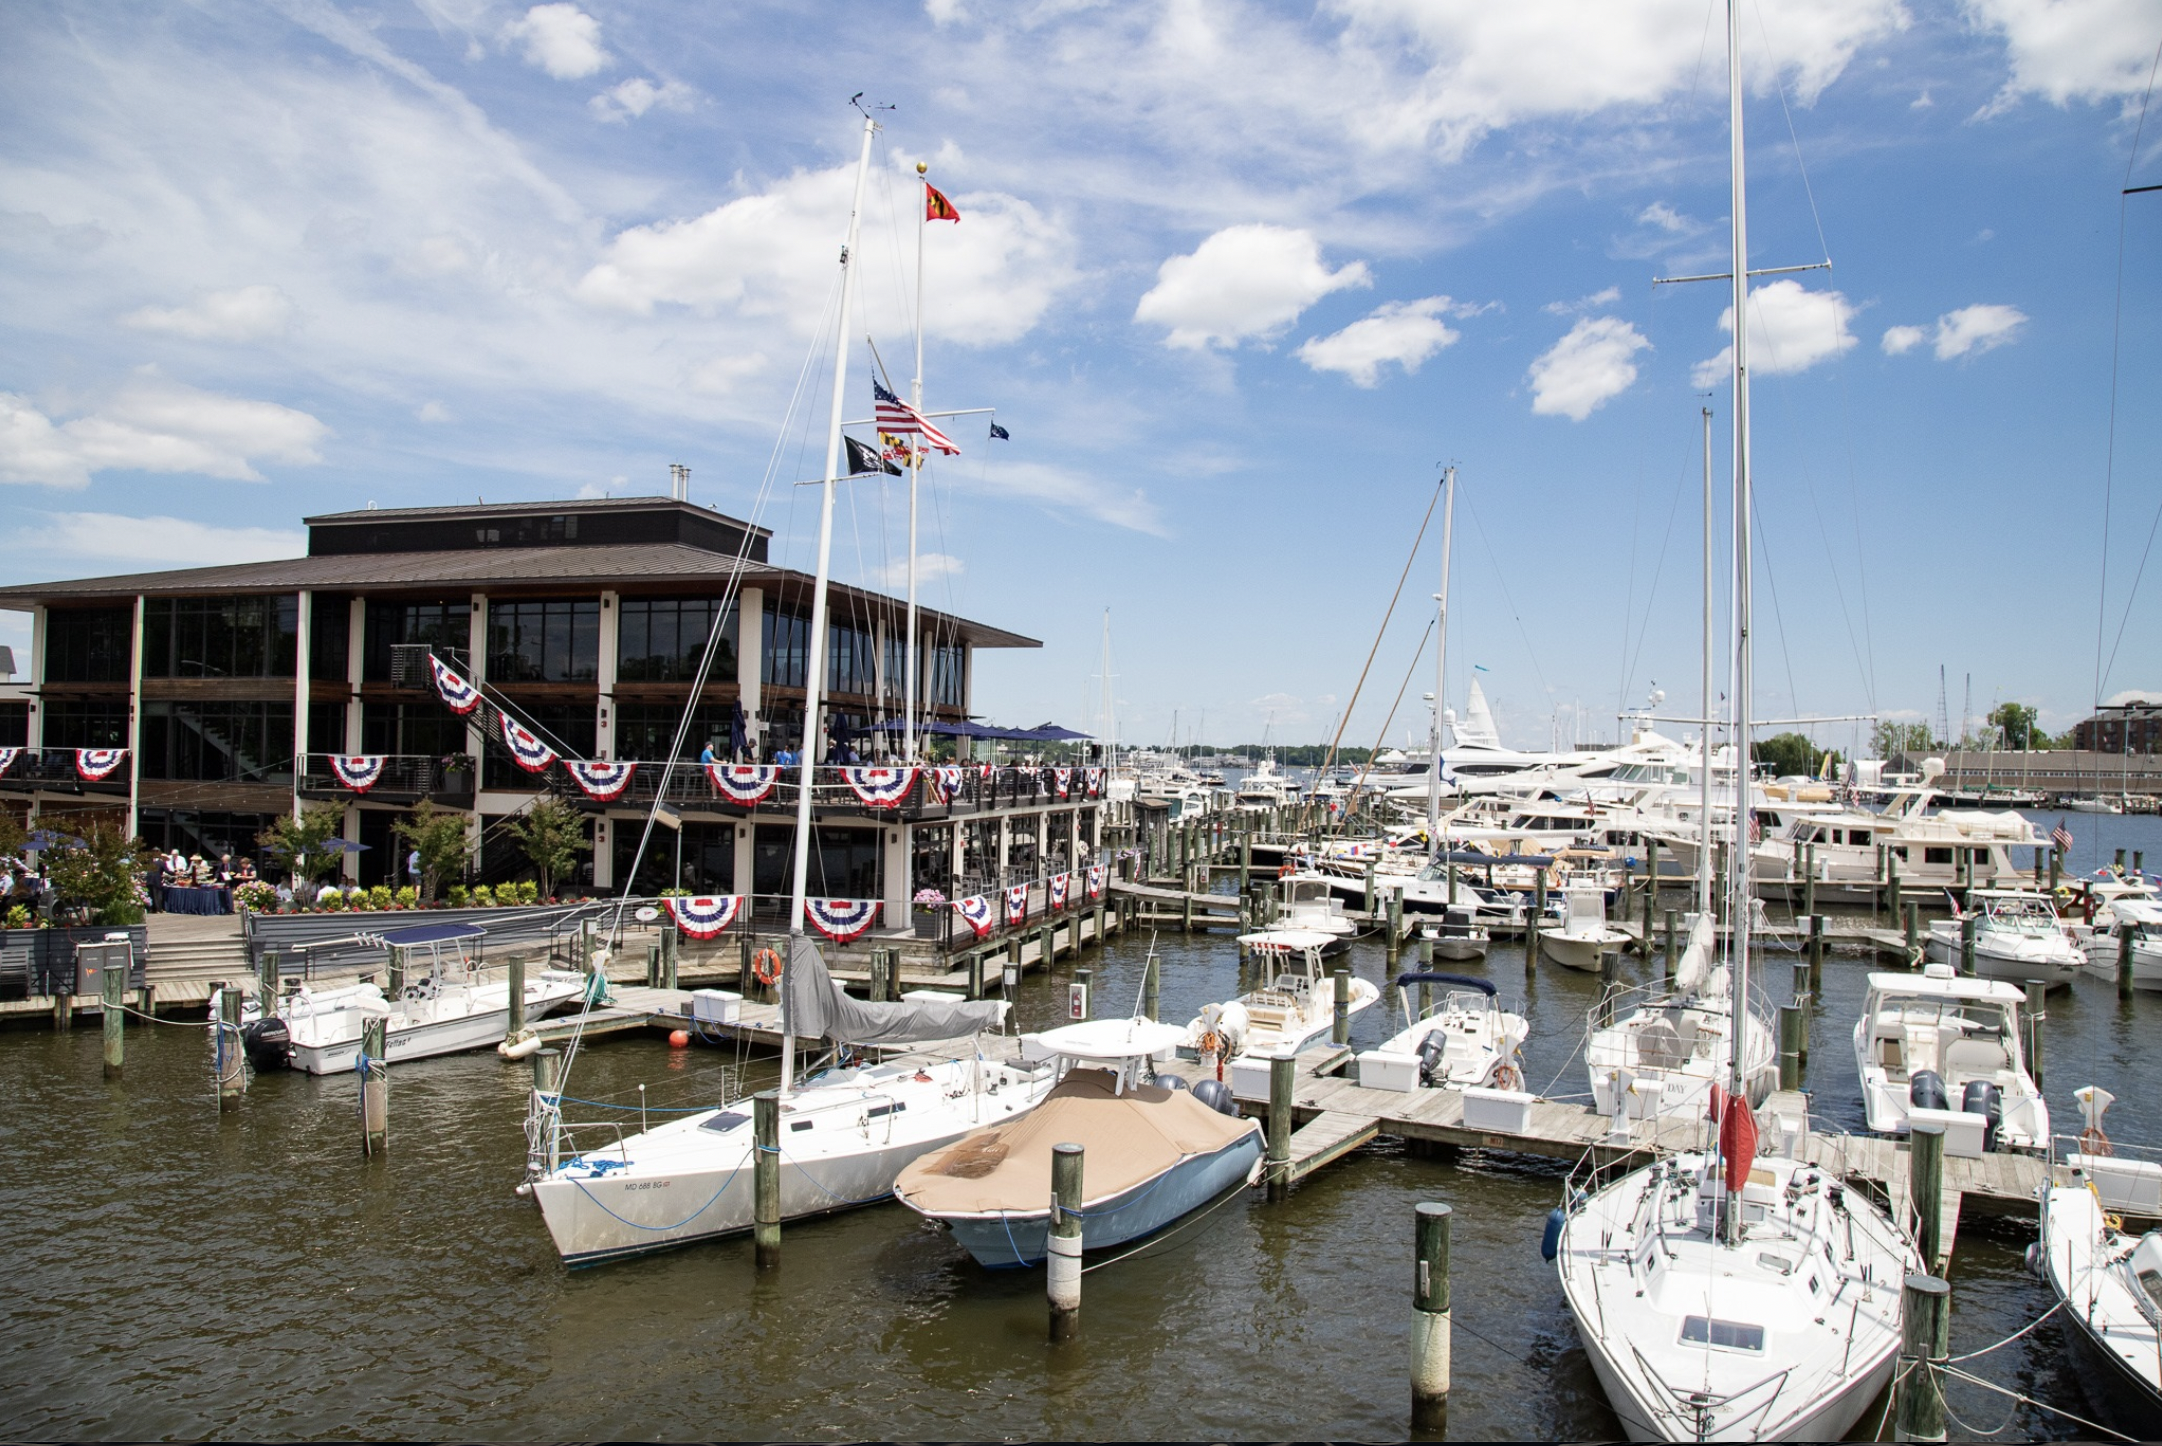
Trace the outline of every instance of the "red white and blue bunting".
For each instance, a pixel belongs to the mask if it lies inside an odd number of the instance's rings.
[[[19,747],[0,748],[0,775],[4,775],[24,750]]]
[[[806,899],[806,908],[809,919],[819,931],[838,944],[847,944],[866,932],[875,922],[881,906],[878,900]]]
[[[986,896],[978,895],[955,901],[953,907],[974,932],[976,937],[981,939],[990,933],[996,922],[992,904]]]
[[[935,801],[942,804],[952,802],[958,795],[962,784],[964,772],[962,767],[955,765],[941,765],[926,770],[927,778],[927,788],[936,795]]]
[[[384,770],[387,760],[384,756],[349,756],[333,755],[330,759],[332,770],[340,782],[357,794],[364,793],[378,782]]]
[[[431,654],[429,659],[436,689],[443,702],[455,713],[462,715],[470,714],[480,703],[481,695],[475,686],[457,674],[439,659]]]
[[[1070,767],[1058,767],[1051,770],[1057,799],[1064,800],[1068,798],[1073,771]]]
[[[859,800],[873,809],[897,808],[903,803],[914,784],[916,768],[843,767],[840,771],[846,784]]]
[[[1092,767],[1084,770],[1086,792],[1088,797],[1100,797],[1103,789],[1104,768]]]
[[[1005,892],[1007,921],[1009,925],[1018,925],[1026,919],[1029,894],[1029,886],[1024,884],[1010,887]]]
[[[713,786],[726,800],[742,806],[754,805],[765,799],[773,790],[779,780],[780,768],[776,765],[752,765],[708,763],[703,765]]]
[[[76,749],[76,763],[79,776],[86,781],[102,781],[115,771],[127,754],[127,749]]]
[[[1100,900],[1103,896],[1106,883],[1107,871],[1104,864],[1090,864],[1087,870],[1087,893],[1090,900]]]
[[[1056,910],[1064,907],[1068,897],[1070,876],[1064,873],[1049,876],[1047,882],[1048,908]]]
[[[741,910],[745,895],[732,895],[671,897],[664,900],[681,933],[696,939],[708,939],[717,936],[733,922]]]
[[[516,762],[526,771],[534,773],[545,771],[556,759],[555,753],[534,734],[506,713],[501,718],[503,736]]]
[[[612,801],[622,794],[630,782],[636,767],[635,763],[603,760],[583,761],[565,759],[563,763],[565,770],[589,797],[600,802]]]

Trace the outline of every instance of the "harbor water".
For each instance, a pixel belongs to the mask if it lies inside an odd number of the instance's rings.
[[[1564,1166],[1480,1151],[1428,1156],[1384,1140],[1321,1172],[1277,1206],[1248,1191],[1143,1253],[1087,1274],[1079,1341],[1047,1346],[1042,1273],[981,1271],[952,1241],[893,1204],[788,1226],[777,1273],[755,1274],[748,1239],[575,1272],[561,1268],[535,1210],[517,1197],[528,1070],[485,1053],[398,1066],[388,1160],[361,1160],[354,1077],[260,1076],[237,1113],[216,1112],[201,1027],[130,1022],[125,1079],[104,1081],[96,1028],[0,1034],[0,1132],[10,1280],[0,1338],[0,1431],[12,1437],[780,1437],[1387,1438],[1409,1431],[1408,1330],[1413,1204],[1438,1199],[1455,1206],[1455,1386],[1445,1433],[1459,1438],[1580,1439],[1616,1433],[1538,1240]],[[2120,1005],[2108,981],[2087,978],[2049,1001],[2046,1086],[2057,1127],[2077,1126],[2071,1090],[2095,1082],[2119,1094],[2110,1130],[2127,1144],[2162,1144],[2150,1040],[2162,996]],[[601,1041],[582,1052],[568,1094],[609,1104],[635,1130],[640,1082],[651,1110],[709,1104],[730,1078],[754,1087],[772,1066],[706,1047],[669,1051],[650,1035]],[[1954,1355],[2006,1338],[2049,1308],[2049,1291],[2021,1268],[2030,1223],[1968,1218],[1951,1271]],[[1579,1051],[1598,982],[1498,947],[1482,968],[1531,1020],[1529,1086],[1563,1097],[1587,1092]],[[1822,1120],[1861,1127],[1850,1034],[1871,962],[1842,954],[1828,961],[1813,1012],[1808,1082]],[[2106,1410],[2068,1331],[2055,1319],[1966,1368],[2083,1416]],[[1163,1014],[1178,1021],[1236,989],[1236,945],[1221,935],[1161,937]],[[2079,1436],[2075,1423],[1955,1382],[1954,1434]],[[1149,941],[1144,933],[1087,955],[1099,1017],[1133,1008]],[[2073,818],[2076,837],[2162,859],[2162,825],[2155,818]],[[1061,1018],[1073,961],[1022,986],[1021,1022],[1041,1028]],[[1349,957],[1362,976],[1383,984],[1390,967],[1378,943],[1360,942]],[[1355,1021],[1354,1044],[1369,1046],[1395,1028],[1379,1004]],[[1771,951],[1768,990],[1784,998],[1796,956]]]

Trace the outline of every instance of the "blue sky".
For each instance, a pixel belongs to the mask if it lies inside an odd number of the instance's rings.
[[[1653,277],[1725,269],[1727,195],[1722,9],[1694,0],[1615,5],[1344,0],[1307,9],[1204,0],[835,7],[391,0],[375,5],[203,3],[10,7],[0,52],[0,516],[10,582],[289,554],[313,510],[665,491],[671,461],[692,466],[694,498],[777,528],[777,557],[808,566],[822,438],[834,275],[857,139],[850,93],[882,104],[856,318],[899,379],[911,372],[916,160],[964,213],[929,233],[926,368],[931,406],[996,406],[1010,443],[957,422],[963,457],[935,469],[925,512],[926,600],[1045,640],[1044,650],[984,658],[977,706],[1000,721],[1094,723],[1107,606],[1122,737],[1313,740],[1342,714],[1445,460],[1461,467],[1449,662],[1453,699],[1475,663],[1512,742],[1612,733],[1614,710],[1657,685],[1696,701],[1701,405],[1713,406],[1719,495],[1726,493],[1723,286],[1653,287]],[[2162,193],[2120,201],[2123,185],[2162,181],[2162,115],[2138,119],[2162,33],[2162,0],[1810,0],[1745,10],[1753,265],[1835,264],[1761,285],[1755,323],[1760,713],[1934,715],[1940,664],[1954,715],[2012,697],[2065,727],[2100,693],[2162,687],[2162,577],[2136,577],[2162,495]],[[1409,674],[1391,738],[1418,726],[1432,658],[1413,666],[1439,568],[1437,516],[1345,736],[1367,744]],[[904,496],[859,482],[841,509],[836,574],[878,583],[904,556]],[[851,416],[868,410],[867,349],[856,343]]]

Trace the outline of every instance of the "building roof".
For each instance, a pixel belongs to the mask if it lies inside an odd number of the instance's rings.
[[[389,522],[452,521],[481,517],[591,514],[672,510],[686,511],[770,537],[770,530],[684,500],[661,496],[648,495],[555,501],[458,504],[443,506],[380,509],[370,508],[303,517],[304,526]]]

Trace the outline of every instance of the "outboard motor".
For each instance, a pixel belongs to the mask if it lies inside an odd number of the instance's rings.
[[[1154,1082],[1159,1086],[1174,1092],[1189,1089],[1188,1082],[1179,1076],[1170,1074],[1162,1074],[1157,1076]]]
[[[1422,1039],[1418,1050],[1421,1080],[1429,1085],[1435,1083],[1437,1075],[1445,1077],[1444,1058],[1447,1048],[1438,1031],[1428,1032]]]
[[[1238,1105],[1230,1089],[1224,1082],[1210,1078],[1199,1081],[1192,1085],[1191,1092],[1195,1099],[1220,1113],[1235,1117],[1239,1114]]]
[[[1995,1151],[2002,1113],[2002,1095],[1998,1086],[1988,1081],[1974,1080],[1965,1084],[1961,1108],[1964,1112],[1984,1115],[1986,1121],[1984,1133],[1984,1150]]]
[[[271,1016],[248,1022],[241,1029],[243,1047],[254,1069],[259,1072],[291,1067],[291,1038],[286,1022],[282,1017]]]
[[[1944,1110],[1950,1109],[1948,1095],[1941,1077],[1936,1071],[1923,1070],[1915,1073],[1910,1080],[1910,1107]]]

